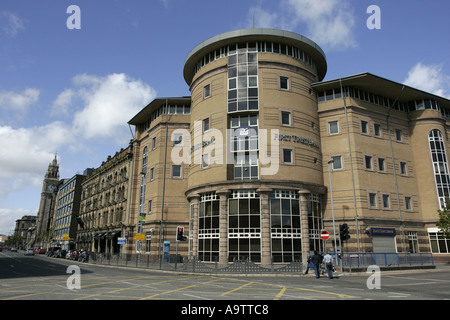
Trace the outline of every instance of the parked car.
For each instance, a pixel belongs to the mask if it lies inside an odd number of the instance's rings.
[[[10,251],[13,252],[17,252],[17,248],[13,247],[11,247]]]
[[[45,254],[46,253],[46,249],[44,248],[40,248],[38,252],[40,254]]]
[[[33,248],[29,248],[27,249],[26,250],[25,255],[33,255],[33,257],[35,253]]]

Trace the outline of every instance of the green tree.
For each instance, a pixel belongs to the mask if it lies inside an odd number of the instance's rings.
[[[445,238],[450,238],[450,199],[447,199],[445,208],[442,210],[438,210],[439,216],[439,220],[436,224],[440,229],[443,233]]]

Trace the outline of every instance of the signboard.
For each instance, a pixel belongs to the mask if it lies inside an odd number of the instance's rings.
[[[145,234],[135,234],[135,240],[140,241],[141,241],[145,240]]]
[[[117,239],[117,244],[125,244],[126,242],[126,238],[124,237],[120,237],[118,238]]]
[[[325,230],[321,231],[320,235],[322,240],[328,240],[329,238],[329,232]]]
[[[396,234],[396,229],[394,228],[376,228],[372,227],[371,229],[371,233],[374,237],[374,235],[383,236],[395,236]]]

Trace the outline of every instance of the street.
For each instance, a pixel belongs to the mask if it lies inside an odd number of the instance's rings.
[[[379,289],[368,289],[368,280],[371,274],[367,273],[337,275],[335,279],[329,279],[325,276],[315,279],[313,271],[306,275],[266,276],[248,276],[184,274],[125,268],[99,266],[62,259],[50,258],[42,255],[26,256],[20,252],[0,252],[0,300],[165,300],[185,300],[185,312],[198,312],[188,301],[202,302],[222,300],[239,300],[254,301],[254,305],[263,305],[257,301],[280,300],[409,300],[450,300],[450,267],[431,270],[398,271],[382,272],[378,280]],[[72,265],[80,268],[79,278],[75,279],[76,273],[67,269]],[[74,288],[77,281],[80,289]]]

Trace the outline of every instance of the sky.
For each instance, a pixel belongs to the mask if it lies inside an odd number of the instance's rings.
[[[127,122],[156,97],[185,96],[191,94],[183,76],[184,59],[196,45],[218,34],[238,29],[256,27],[288,30],[310,38],[322,48],[327,55],[328,71],[324,81],[367,72],[445,97],[450,99],[450,2],[446,0],[231,0],[224,1],[207,0],[0,0],[0,234],[13,234],[15,221],[25,215],[37,215],[43,180],[49,164],[57,154],[61,178],[69,178],[89,168],[96,168],[111,155],[128,146],[132,135]]]

